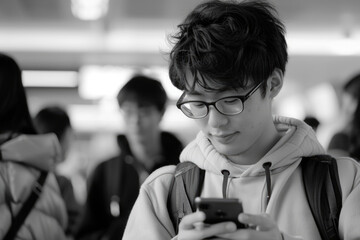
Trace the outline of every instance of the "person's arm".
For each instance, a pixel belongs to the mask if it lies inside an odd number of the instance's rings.
[[[175,166],[167,166],[157,170],[149,176],[142,186],[138,197],[132,210],[124,233],[123,240],[135,240],[139,239],[156,240],[167,240],[171,239],[175,236],[174,229],[171,222],[167,208],[167,203],[168,189],[174,172]]]
[[[340,238],[350,240],[356,239],[360,239],[360,230],[359,226],[360,220],[360,164],[354,160],[347,158],[339,158],[337,162],[339,171],[339,176],[342,189],[343,204],[342,209],[340,214],[339,225]]]
[[[101,185],[104,181],[102,168],[99,165],[94,171],[90,179],[89,184],[87,199],[85,204],[83,210],[78,229],[76,235],[76,239],[82,239],[91,240],[100,239],[100,238],[106,230],[109,223],[105,215],[105,210],[103,209],[105,198],[103,191],[104,187]]]
[[[60,188],[61,194],[64,200],[66,206],[68,217],[68,225],[66,230],[66,234],[72,236],[76,233],[75,232],[78,222],[80,215],[81,206],[77,201],[75,198],[74,192],[72,184],[70,180],[64,176],[56,175],[56,178],[58,182]]]

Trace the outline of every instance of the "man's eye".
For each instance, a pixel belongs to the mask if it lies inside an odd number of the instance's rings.
[[[193,107],[200,108],[205,106],[205,104],[201,102],[193,102],[192,105]]]
[[[225,104],[237,104],[240,100],[237,98],[228,98],[223,100]]]

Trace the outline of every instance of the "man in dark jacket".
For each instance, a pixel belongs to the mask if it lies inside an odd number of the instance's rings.
[[[181,142],[171,133],[160,130],[160,123],[166,108],[167,96],[164,89],[159,81],[143,76],[135,76],[126,83],[117,96],[118,103],[122,112],[125,125],[125,135],[119,135],[117,140],[120,150],[120,155],[112,158],[99,164],[95,169],[90,179],[87,199],[81,223],[78,230],[77,239],[121,239],[129,213],[138,195],[140,185],[151,172],[165,165],[178,164],[179,155],[183,147]]]

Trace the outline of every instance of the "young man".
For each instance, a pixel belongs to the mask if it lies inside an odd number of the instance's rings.
[[[275,10],[266,2],[254,1],[209,1],[197,6],[179,26],[179,32],[174,35],[175,45],[170,54],[170,77],[174,85],[184,91],[177,104],[184,114],[197,122],[201,128],[199,134],[183,151],[180,157],[180,162],[191,161],[206,172],[200,196],[216,198],[237,198],[242,202],[243,212],[237,220],[251,227],[238,230],[233,222],[224,222],[207,225],[202,224],[205,218],[204,212],[199,211],[183,216],[176,233],[167,207],[169,190],[174,174],[175,166],[167,166],[156,171],[145,181],[129,218],[123,239],[202,239],[214,236],[221,239],[299,239],[314,240],[321,239],[305,193],[300,164],[303,157],[324,154],[324,149],[317,140],[310,126],[299,120],[272,115],[272,101],[281,90],[287,59],[287,49],[283,25],[276,16]],[[360,229],[357,225],[360,221],[360,166],[352,159],[345,158],[337,161],[342,191],[343,206],[340,217],[339,228],[341,239],[360,239]]]
[[[120,155],[103,162],[96,167],[90,179],[88,194],[85,209],[76,239],[82,239],[86,240],[97,239],[121,239],[130,211],[138,195],[139,191],[140,185],[151,172],[160,167],[171,164],[178,164],[180,152],[183,148],[182,144],[179,139],[172,134],[161,130],[160,123],[166,109],[167,95],[163,87],[159,81],[145,76],[134,76],[129,80],[119,92],[117,98],[123,117],[126,128],[124,135],[119,135],[117,139],[120,150]]]

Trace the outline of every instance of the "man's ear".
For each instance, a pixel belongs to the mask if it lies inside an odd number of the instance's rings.
[[[267,85],[270,98],[273,98],[278,95],[283,85],[283,73],[280,69],[276,68],[270,76],[267,81]]]
[[[161,122],[163,118],[166,111],[167,106],[165,106],[163,110],[160,111],[160,118],[159,122]]]

